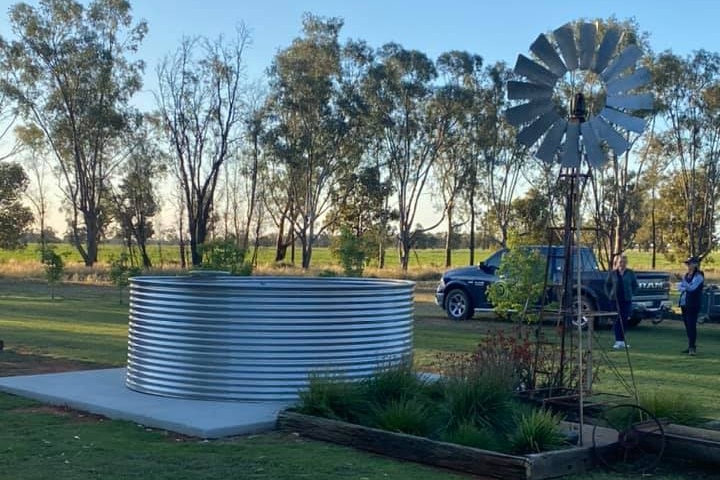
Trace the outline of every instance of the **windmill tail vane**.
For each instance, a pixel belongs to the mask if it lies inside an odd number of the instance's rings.
[[[550,38],[541,33],[529,48],[536,59],[519,54],[513,72],[526,81],[510,80],[507,84],[508,100],[525,101],[505,111],[508,122],[518,128],[517,142],[528,147],[538,144],[534,151],[535,156],[548,164],[559,160],[562,167],[577,168],[581,162],[580,148],[583,147],[590,167],[600,167],[607,161],[604,144],[618,156],[629,150],[630,144],[626,138],[627,132],[642,133],[645,128],[645,119],[633,115],[636,111],[652,110],[654,101],[651,93],[635,91],[650,82],[651,76],[649,69],[637,66],[643,51],[633,43],[620,49],[621,31],[614,27],[607,28],[601,39],[597,24],[581,23],[575,29],[570,23],[554,30]],[[569,116],[557,113],[567,111],[552,100],[557,84],[567,73],[591,72],[597,76],[604,91],[604,101],[598,113],[594,115],[587,111],[585,96],[580,91],[573,96]]]

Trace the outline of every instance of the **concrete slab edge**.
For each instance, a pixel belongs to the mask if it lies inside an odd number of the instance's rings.
[[[276,425],[276,419],[246,424],[221,427],[209,429],[205,429],[182,423],[155,419],[147,416],[128,413],[118,409],[108,408],[89,403],[41,393],[23,388],[4,385],[0,385],[0,391],[35,400],[42,403],[70,408],[106,417],[110,419],[128,421],[147,427],[171,431],[185,435],[197,437],[204,439],[216,439],[230,436],[257,433],[274,429]]]

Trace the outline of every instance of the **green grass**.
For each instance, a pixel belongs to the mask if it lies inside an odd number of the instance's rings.
[[[143,428],[128,422],[102,420],[47,408],[21,398],[0,393],[0,478],[27,479],[124,479],[129,478],[186,479],[205,478],[294,479],[447,479],[464,477],[447,472],[280,433],[271,433],[207,442]],[[120,305],[115,288],[85,284],[66,284],[59,287],[60,300],[50,301],[47,287],[41,282],[0,279],[0,337],[5,343],[7,351],[0,353],[0,369],[8,362],[21,362],[47,358],[50,363],[70,360],[90,362],[90,366],[122,365],[125,361],[127,338],[127,304]],[[711,418],[720,418],[720,394],[717,390],[717,373],[720,369],[720,324],[707,324],[699,326],[698,357],[688,357],[679,354],[686,341],[680,322],[667,320],[656,327],[647,322],[629,333],[630,356],[636,383],[641,392],[656,390],[692,396]],[[416,365],[431,366],[437,352],[472,350],[491,323],[487,321],[450,322],[432,301],[432,281],[418,287],[415,325]],[[710,479],[711,475],[684,466],[668,465],[652,477],[659,480]],[[623,373],[630,374],[624,352],[608,351],[612,341],[610,332],[600,332],[598,345]],[[598,390],[621,391],[619,383],[606,368],[597,384]],[[597,472],[574,478],[596,480],[633,479],[637,476]]]

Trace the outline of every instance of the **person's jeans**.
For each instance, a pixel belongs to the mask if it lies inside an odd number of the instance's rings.
[[[685,327],[688,340],[688,348],[696,349],[697,327],[697,318],[700,310],[694,309],[689,309],[682,305],[681,309],[682,313],[682,317]]]
[[[618,302],[618,317],[614,324],[614,330],[615,338],[616,342],[625,341],[625,337],[624,333],[627,328],[632,309],[632,302],[630,301],[628,302]]]

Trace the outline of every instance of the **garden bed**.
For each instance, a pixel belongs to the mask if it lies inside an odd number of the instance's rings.
[[[472,474],[484,479],[509,479],[538,480],[585,472],[594,464],[594,454],[592,445],[577,447],[572,447],[535,454],[519,455],[511,455],[433,440],[427,438],[382,430],[334,420],[285,411],[278,416],[278,428],[283,431],[297,433],[306,437],[352,447],[397,458],[455,470]],[[583,438],[591,439],[590,429],[586,427]],[[609,439],[606,449],[612,447]],[[611,431],[607,439],[614,438]]]
[[[671,423],[664,425],[664,432],[666,445],[665,450],[668,456],[679,459],[695,461],[707,464],[720,465],[720,431],[708,429],[679,425]],[[658,442],[657,434],[650,434],[643,441],[652,449]]]

